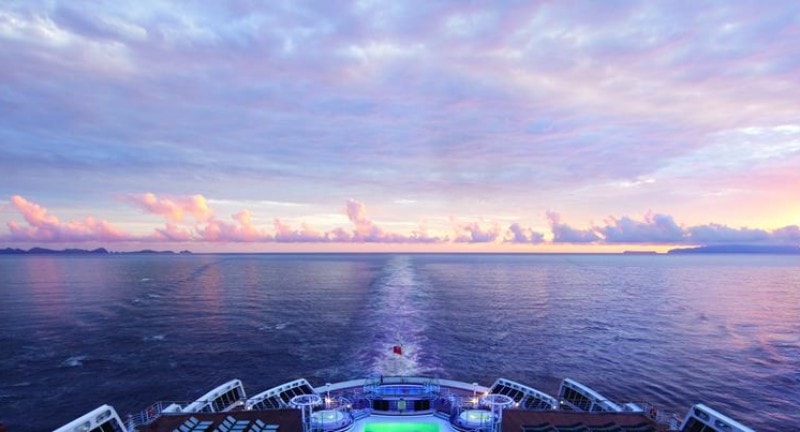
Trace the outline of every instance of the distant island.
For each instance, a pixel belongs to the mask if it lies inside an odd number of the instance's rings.
[[[99,248],[91,250],[81,249],[70,249],[56,250],[38,247],[34,247],[26,251],[22,249],[10,248],[0,249],[0,255],[138,255],[145,255],[156,254],[171,255],[177,253],[172,251],[166,251],[144,250],[128,252],[119,252],[109,251],[104,248]],[[182,250],[176,254],[191,254],[189,250]]]
[[[764,254],[787,255],[800,255],[800,246],[788,245],[712,245],[670,249],[665,253],[672,255],[697,254]],[[147,249],[135,251],[110,251],[105,248],[87,249],[70,248],[58,250],[39,247],[34,247],[27,250],[16,248],[8,248],[0,249],[0,255],[91,255],[95,256],[110,255],[178,255],[193,254],[188,250],[182,250],[178,252],[168,250],[160,251]],[[625,250],[619,254],[626,255],[662,255],[662,253],[650,250]]]
[[[688,248],[681,248],[669,250],[667,254],[774,254],[789,255],[800,254],[800,246],[784,245],[711,245],[709,246],[704,246]]]

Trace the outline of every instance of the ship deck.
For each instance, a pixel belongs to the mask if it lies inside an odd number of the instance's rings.
[[[536,411],[509,409],[503,413],[502,430],[509,431],[540,432],[662,432],[669,430],[663,426],[658,425],[645,415],[640,413],[594,413],[551,411]],[[216,431],[243,432],[266,432],[303,431],[300,411],[294,409],[257,411],[239,411],[227,413],[202,413],[160,416],[155,422],[138,429],[142,432],[197,432]],[[353,424],[353,432],[430,430],[440,432],[456,431],[447,420],[435,415],[430,414],[419,416],[372,415],[358,420]]]
[[[170,432],[174,431],[189,432],[223,431],[240,432],[303,431],[300,411],[293,409],[277,409],[275,410],[253,411],[239,411],[227,413],[201,413],[170,415],[162,415],[150,424],[139,427],[138,432]]]
[[[666,426],[656,424],[653,420],[643,413],[600,412],[594,413],[559,411],[535,411],[510,409],[503,412],[502,430],[509,431],[540,432],[559,432],[563,431],[578,432],[665,432],[670,430]]]

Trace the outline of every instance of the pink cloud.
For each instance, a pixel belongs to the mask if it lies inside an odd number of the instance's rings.
[[[383,233],[381,229],[376,226],[373,222],[366,217],[366,208],[364,204],[353,199],[349,199],[346,204],[346,214],[354,226],[353,241],[375,241],[383,237]]]
[[[349,219],[355,226],[351,237],[342,231],[332,232],[330,238],[337,239],[349,238],[351,242],[399,243],[421,243],[438,241],[438,238],[426,236],[424,228],[408,237],[402,234],[386,232],[367,217],[366,210],[366,206],[362,203],[353,199],[349,199],[346,204],[346,213]]]
[[[147,193],[139,195],[130,195],[126,197],[128,201],[136,205],[146,212],[163,216],[172,222],[181,222],[188,216],[192,216],[197,221],[206,221],[213,217],[213,212],[209,207],[206,198],[202,195],[198,194],[185,197],[177,197],[171,198],[159,197],[152,193]]]
[[[99,240],[112,242],[130,240],[134,237],[106,221],[89,216],[81,220],[62,222],[45,208],[18,195],[13,195],[10,203],[20,212],[27,223],[27,227],[12,220],[8,222],[9,233],[5,238],[12,241],[47,242],[62,242],[69,241],[78,242]]]
[[[156,228],[154,238],[155,240],[185,242],[192,240],[194,237],[191,231],[188,229],[180,227],[176,224],[171,222],[167,222],[164,228]]]
[[[437,243],[446,242],[448,239],[445,237],[441,237],[429,234],[426,226],[423,223],[418,229],[413,231],[409,239],[411,242],[418,243]]]
[[[207,222],[205,226],[197,228],[199,239],[200,241],[215,242],[266,242],[274,240],[272,236],[254,226],[252,222],[251,215],[248,210],[243,210],[231,216],[237,223],[230,223],[211,217]]]
[[[297,229],[277,218],[273,220],[273,234],[255,224],[251,212],[245,209],[231,215],[231,220],[217,219],[201,195],[186,198],[160,199],[153,194],[140,195],[150,212],[164,215],[167,219],[165,226],[153,229],[150,235],[132,235],[106,221],[92,216],[64,222],[42,206],[17,195],[12,196],[6,208],[16,210],[25,222],[7,221],[8,233],[0,236],[0,240],[15,242],[63,243],[68,242],[124,242],[229,243],[250,242],[303,243],[477,243],[544,244],[544,234],[514,222],[505,229],[495,221],[485,221],[461,223],[451,218],[455,235],[451,238],[429,234],[424,224],[409,234],[388,232],[369,218],[365,204],[353,199],[347,201],[344,211],[352,225],[320,231],[303,222]],[[792,225],[772,230],[743,227],[738,228],[716,223],[685,227],[677,223],[672,216],[649,212],[640,220],[629,216],[609,217],[604,224],[585,229],[576,229],[562,222],[559,213],[547,212],[553,236],[551,243],[594,244],[684,244],[707,245],[730,244],[771,244],[800,245],[800,226]],[[192,225],[180,222],[188,214],[196,219]]]
[[[367,210],[365,204],[354,199],[349,199],[346,203],[344,211],[353,226],[352,231],[340,226],[323,233],[315,230],[304,223],[300,230],[295,230],[290,226],[279,219],[275,219],[274,224],[276,232],[275,240],[281,242],[321,242],[344,243],[437,243],[447,240],[440,237],[429,235],[425,226],[421,226],[408,235],[397,233],[389,232],[379,226],[367,216]]]
[[[274,219],[275,237],[275,241],[280,242],[325,242],[329,241],[329,237],[325,233],[321,233],[313,229],[307,224],[302,224],[300,230],[295,230],[289,225],[277,218]]]
[[[47,209],[18,195],[11,196],[11,202],[22,214],[25,220],[32,226],[56,226],[60,224],[58,218],[50,214]]]
[[[333,242],[352,242],[353,238],[352,234],[343,228],[339,227],[332,230],[327,233],[327,237]]]

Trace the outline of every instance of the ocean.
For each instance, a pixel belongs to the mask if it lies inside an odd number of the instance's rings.
[[[382,374],[405,373],[456,379],[490,385],[500,376],[555,394],[562,378],[571,377],[618,401],[647,401],[682,416],[691,405],[701,401],[762,432],[794,430],[800,426],[800,256],[735,255],[647,256],[605,255],[511,255],[367,254],[243,255],[0,256],[0,423],[18,432],[51,430],[102,404],[113,404],[123,417],[159,400],[189,401],[231,378],[241,378],[249,395],[302,376],[315,385]],[[392,361],[392,347],[400,340],[403,345],[403,362]]]

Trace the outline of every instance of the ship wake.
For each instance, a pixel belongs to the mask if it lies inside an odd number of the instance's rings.
[[[368,338],[370,342],[359,355],[373,375],[422,375],[434,373],[436,369],[425,363],[425,349],[429,349],[426,336],[429,326],[424,313],[427,307],[430,286],[418,278],[409,257],[397,257],[387,263],[381,275],[373,284],[372,301],[368,312],[369,332]]]

